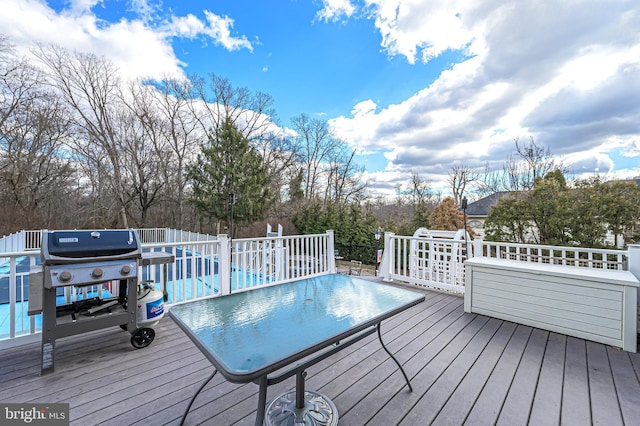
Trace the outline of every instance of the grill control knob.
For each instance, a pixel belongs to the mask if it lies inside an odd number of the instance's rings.
[[[100,268],[95,268],[92,272],[91,274],[92,278],[97,279],[103,276],[103,270]]]
[[[71,280],[72,278],[72,274],[68,271],[64,271],[59,274],[58,279],[61,282],[67,282]]]
[[[125,265],[121,267],[120,273],[123,275],[127,275],[131,273],[131,269],[130,265]]]

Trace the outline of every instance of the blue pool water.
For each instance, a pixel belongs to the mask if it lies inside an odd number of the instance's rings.
[[[218,261],[208,256],[204,256],[200,253],[178,247],[171,247],[164,250],[175,254],[176,263],[167,265],[167,282],[168,304],[214,294],[218,291]],[[29,334],[31,317],[27,315],[28,290],[30,261],[29,257],[16,258],[16,290],[17,300],[15,312],[16,334]],[[9,337],[10,317],[9,292],[10,278],[10,263],[0,264],[0,339]],[[161,283],[161,271],[164,265],[157,265],[153,267],[144,267],[142,280],[152,280],[157,283]],[[58,305],[64,304],[64,288],[57,289]],[[36,330],[41,330],[41,314],[34,317]],[[109,287],[102,286],[102,297],[106,298],[111,296]],[[238,268],[232,268],[232,284],[236,274],[243,272]],[[77,289],[76,301],[82,299],[82,289]],[[97,289],[87,294],[88,298],[97,297]],[[247,281],[256,282],[255,277],[247,272]],[[36,259],[36,265],[42,264],[39,255]],[[175,275],[176,279],[172,280]]]
[[[179,247],[175,249],[175,255],[177,259],[185,259],[186,261],[168,265],[168,277],[174,276],[173,269],[176,269],[175,277],[180,277],[180,281],[185,278],[189,280],[193,277],[199,277],[203,275],[210,276],[212,275],[217,277],[218,272],[217,261],[207,256],[203,256],[196,252],[189,250],[184,250]],[[16,293],[18,300],[28,300],[28,289],[30,262],[29,256],[16,259],[16,275],[18,276],[16,281]],[[9,303],[10,265],[8,261],[0,266],[0,305]],[[160,274],[161,266],[154,268],[143,268],[143,280],[153,280],[160,283]],[[36,258],[36,265],[40,265],[41,261],[38,255]],[[217,291],[217,278],[214,281],[214,292]],[[155,268],[155,275],[151,278],[150,273]],[[170,247],[167,252],[173,253],[174,249]],[[62,295],[63,290],[60,287],[58,295]],[[211,286],[208,282],[204,285]]]

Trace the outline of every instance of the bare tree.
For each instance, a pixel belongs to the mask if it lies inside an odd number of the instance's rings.
[[[21,220],[18,226],[37,228],[52,225],[51,218],[61,219],[72,205],[63,208],[56,202],[59,200],[70,201],[66,194],[74,177],[74,170],[69,160],[62,155],[65,145],[68,141],[72,131],[68,118],[68,113],[60,100],[46,89],[42,74],[25,59],[17,58],[5,39],[0,38],[0,136],[0,199],[3,204],[11,206],[14,215],[18,209]],[[9,233],[16,229],[4,229]],[[55,211],[56,206],[61,208]]]
[[[342,150],[337,151],[331,160],[326,170],[327,182],[325,193],[325,201],[356,202],[364,198],[364,194],[366,187],[366,183],[362,181],[361,177],[364,171],[364,167],[357,165],[354,160],[356,152],[355,148],[349,152],[345,143]]]
[[[78,223],[74,227],[108,228],[117,225],[120,208],[118,204],[113,202],[112,182],[109,168],[100,165],[109,162],[105,151],[97,145],[75,143],[74,146],[83,146],[83,151],[73,150],[73,160],[81,171],[82,181],[81,188],[84,188],[78,214]]]
[[[537,145],[532,137],[530,137],[530,143],[521,144],[518,137],[514,139],[516,147],[516,156],[510,155],[507,162],[504,166],[504,170],[509,179],[510,190],[532,190],[536,178],[543,178],[548,172],[562,168],[553,157],[549,148],[545,148]]]
[[[504,184],[505,180],[501,171],[497,171],[491,168],[488,163],[486,163],[483,171],[476,182],[475,181],[476,190],[481,197],[485,197],[498,192],[503,191],[506,185]]]
[[[421,205],[425,205],[433,201],[434,194],[428,181],[422,179],[419,173],[413,172],[411,176],[411,180],[407,189],[405,193],[409,198],[414,206]]]
[[[454,201],[457,206],[461,205],[462,200],[465,195],[465,192],[468,186],[479,179],[479,175],[472,169],[462,164],[454,164],[451,169],[451,171],[448,175],[447,180],[452,190]]]
[[[252,142],[256,139],[262,138],[265,134],[271,133],[272,121],[275,116],[275,112],[273,108],[273,98],[268,94],[261,92],[251,92],[247,87],[234,87],[228,79],[211,73],[206,81],[203,77],[192,76],[191,80],[192,98],[201,101],[191,103],[194,116],[200,124],[204,133],[219,130],[229,118],[242,135]]]
[[[56,90],[72,111],[75,123],[85,136],[78,140],[75,148],[99,168],[104,168],[106,172],[101,176],[109,176],[113,193],[113,200],[118,204],[120,225],[128,228],[127,207],[129,202],[128,187],[123,175],[123,162],[128,161],[123,149],[122,114],[123,107],[120,94],[121,83],[115,66],[105,58],[90,54],[76,52],[72,54],[59,47],[40,45],[34,52],[48,71],[49,82]],[[96,146],[100,151],[96,157]],[[108,161],[100,162],[101,158]]]
[[[131,83],[129,87],[131,93],[123,99],[129,108],[121,117],[123,137],[121,146],[129,161],[123,163],[122,168],[123,174],[131,189],[128,193],[132,204],[139,212],[134,216],[132,210],[128,212],[139,227],[148,227],[148,218],[150,209],[160,200],[161,191],[167,182],[161,178],[164,161],[170,161],[170,151],[166,148],[167,142],[162,131],[165,124],[160,117],[155,106],[155,100],[151,94],[153,88],[137,83]]]
[[[35,99],[23,108],[16,109],[14,115],[4,122],[11,125],[8,132],[2,131],[2,148],[3,154],[0,160],[0,179],[6,200],[29,217],[34,214],[41,217],[34,223],[23,223],[25,227],[41,227],[50,225],[46,217],[54,217],[63,212],[51,212],[50,209],[56,197],[62,198],[68,188],[74,173],[73,169],[69,161],[62,158],[61,153],[68,136],[64,110],[56,98]],[[50,216],[45,213],[55,213]]]
[[[253,141],[254,148],[260,153],[264,163],[268,170],[271,177],[272,194],[278,194],[277,198],[281,200],[288,185],[294,175],[296,175],[297,165],[296,161],[297,157],[296,148],[291,137],[281,133],[272,133],[266,134],[261,138]]]
[[[170,212],[173,225],[181,230],[185,226],[186,216],[185,210],[187,205],[185,198],[186,179],[184,179],[185,165],[189,156],[194,155],[199,144],[206,139],[206,134],[201,131],[197,118],[193,113],[190,96],[191,82],[184,80],[166,79],[160,84],[155,86],[154,94],[157,111],[163,124],[161,128],[166,145],[156,144],[156,151],[161,152],[163,157],[160,164],[164,179],[168,183],[165,187],[166,201],[175,206]]]
[[[298,134],[295,140],[298,157],[298,161],[302,166],[305,179],[303,183],[305,198],[311,198],[322,195],[324,188],[320,187],[320,179],[324,169],[334,156],[335,152],[345,143],[334,137],[327,122],[319,119],[313,119],[304,113],[295,117],[291,120],[293,128]]]
[[[22,104],[22,106],[34,100],[37,95],[43,82],[41,73],[31,64],[26,59],[18,57],[14,51],[14,47],[5,36],[0,35],[0,129],[6,129],[6,122]]]
[[[561,161],[556,160],[551,153],[550,149],[539,146],[531,136],[529,142],[522,144],[518,138],[514,138],[516,148],[516,152],[510,155],[503,166],[502,171],[493,170],[486,166],[484,171],[477,181],[478,192],[483,195],[489,195],[497,192],[506,191],[523,191],[532,189],[536,179],[542,178],[548,173],[559,168],[565,174],[566,170]]]

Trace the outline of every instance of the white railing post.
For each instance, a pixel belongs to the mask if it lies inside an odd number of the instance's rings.
[[[283,237],[279,235],[275,240],[274,254],[275,254],[274,258],[275,266],[275,271],[274,280],[280,280],[284,279],[284,272],[286,269],[284,262],[285,262],[284,250]]]
[[[221,234],[219,237],[218,270],[219,274],[219,289],[221,295],[227,295],[231,293],[231,251],[230,240],[226,234]]]
[[[640,281],[640,243],[633,244],[628,244],[628,253],[629,271]],[[638,312],[640,312],[640,288],[638,288],[638,297],[637,302],[638,308]]]
[[[394,246],[392,240],[395,234],[390,232],[385,232],[384,235],[383,253],[380,265],[379,276],[386,282],[392,282],[391,273],[393,269],[394,250]]]
[[[10,314],[9,323],[9,337],[14,339],[16,330],[16,307],[17,301],[16,288],[17,278],[16,273],[17,269],[16,262],[16,257],[12,256],[10,260],[9,290],[9,310]]]
[[[475,238],[472,243],[473,243],[473,247],[472,254],[473,257],[482,257],[483,255],[483,240],[480,238]]]
[[[336,264],[334,246],[335,248],[334,239],[334,230],[327,230],[326,233],[328,238],[327,247],[327,261],[328,271],[332,273],[336,273],[337,271]]]
[[[629,271],[632,272],[640,281],[640,243],[633,244],[628,244],[628,253]]]

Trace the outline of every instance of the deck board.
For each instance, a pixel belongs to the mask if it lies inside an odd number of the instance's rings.
[[[497,420],[514,377],[516,371],[532,330],[530,327],[519,325],[516,329],[495,367],[492,373],[487,380],[484,387],[467,416],[465,424],[473,425],[494,424]]]
[[[525,424],[527,423],[531,408],[546,346],[547,339],[549,332],[535,328],[532,332],[519,364],[512,383],[499,416],[497,424],[507,426]]]
[[[546,349],[542,363],[541,369],[531,412],[529,419],[530,423],[542,426],[547,425],[558,425],[560,421],[562,394],[562,389],[564,370],[564,357],[566,349],[566,337],[556,333],[549,333]]]
[[[592,342],[586,342],[587,348],[587,359],[589,383],[592,417],[593,424],[612,426],[622,425],[623,424],[611,370],[609,366],[609,360],[606,351],[606,347]]]
[[[628,353],[619,349],[607,347],[607,352],[610,362],[611,370],[616,388],[616,393],[621,401],[620,405],[624,424],[635,424],[640,418],[640,384],[637,376],[633,374],[633,367]]]
[[[464,349],[465,344],[470,341],[490,318],[484,317],[463,315],[422,350],[423,355],[414,357],[408,362],[407,367],[420,361],[420,365],[412,365],[420,371],[410,378],[414,389],[413,393],[403,392],[397,393],[372,420],[372,424],[398,424],[405,418],[450,364],[453,359]],[[414,424],[412,421],[406,424]]]
[[[640,355],[608,346],[463,311],[463,299],[459,296],[413,287],[426,294],[426,301],[382,323],[382,336],[386,346],[404,366],[415,391],[409,392],[403,377],[380,345],[375,335],[369,336],[308,369],[307,388],[319,391],[332,398],[340,413],[340,425],[389,425],[444,424],[448,425],[525,424],[633,424],[640,416]],[[52,374],[40,377],[40,343],[0,350],[0,402],[66,402],[70,404],[71,425],[178,425],[189,401],[214,368],[170,318],[166,317],[155,327],[157,338],[150,347],[138,351],[130,346],[129,334],[116,328],[96,331],[58,340],[56,344],[56,369]],[[256,413],[258,385],[229,383],[219,373],[199,395],[187,417],[186,424],[253,425]],[[268,388],[268,400],[294,387],[295,379],[291,378]]]
[[[488,343],[495,334],[501,325],[501,321],[494,319],[489,319],[480,329],[437,379],[424,395],[422,395],[418,403],[402,420],[411,424],[431,424],[451,395],[478,358]]]
[[[436,417],[435,422],[439,424],[462,425],[466,419],[466,417],[475,403],[487,380],[494,370],[496,365],[506,346],[513,334],[516,328],[516,324],[503,321],[499,329],[485,348],[475,364],[467,371],[464,379],[460,382],[455,390],[449,396],[448,400]]]
[[[586,353],[586,341],[572,337],[567,337],[567,342],[565,358],[565,370],[563,388],[563,395],[561,415],[562,422],[565,424],[591,424],[591,412],[588,381],[588,377]]]

